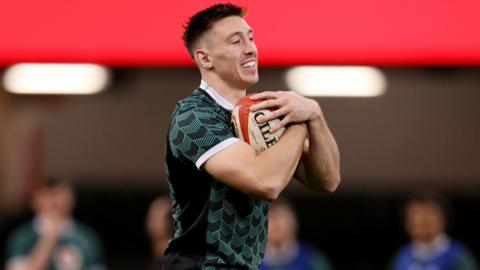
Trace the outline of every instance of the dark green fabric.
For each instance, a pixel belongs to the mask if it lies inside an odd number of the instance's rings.
[[[77,222],[73,222],[68,231],[61,235],[53,252],[47,269],[52,270],[63,270],[58,266],[62,256],[75,254],[78,255],[81,265],[81,269],[93,269],[94,266],[103,267],[103,260],[99,241],[95,233],[87,227]],[[23,257],[28,255],[35,246],[38,241],[39,237],[34,227],[33,222],[23,225],[13,232],[9,238],[7,244],[7,258],[10,259]]]
[[[216,145],[228,139],[235,137],[231,120],[231,112],[218,104],[204,90],[198,89],[192,95],[178,103],[173,114],[168,137],[167,158],[167,168],[170,193],[173,204],[173,214],[175,226],[175,238],[171,243],[167,252],[186,252],[205,256],[204,269],[257,269],[263,257],[266,244],[268,222],[267,218],[270,202],[254,199],[221,183],[203,170],[195,168],[195,164],[202,155]],[[196,235],[201,233],[201,243],[193,242],[198,240]],[[200,194],[205,191],[205,196]],[[193,235],[192,231],[197,233]]]

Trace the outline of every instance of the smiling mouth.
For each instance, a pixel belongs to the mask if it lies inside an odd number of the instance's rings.
[[[249,70],[255,70],[257,66],[257,62],[256,60],[252,60],[247,62],[243,64],[242,63],[242,68]]]

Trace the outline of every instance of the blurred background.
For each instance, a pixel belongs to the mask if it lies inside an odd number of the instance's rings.
[[[254,1],[231,1],[248,9],[247,20],[254,30],[259,53],[260,81],[251,91],[276,90],[297,90],[319,102],[341,150],[342,182],[336,193],[327,195],[310,192],[293,181],[285,192],[297,212],[299,220],[299,236],[322,250],[336,269],[384,269],[400,245],[407,241],[401,218],[401,207],[408,194],[423,189],[437,190],[451,200],[453,223],[449,231],[452,236],[463,240],[478,258],[480,254],[480,156],[480,67],[479,2],[470,0],[452,1],[337,1],[333,2],[300,0],[294,2]],[[77,190],[76,218],[96,229],[104,247],[108,269],[142,269],[151,256],[150,243],[145,230],[145,220],[149,204],[154,198],[167,192],[164,165],[165,144],[169,118],[177,100],[189,95],[200,83],[200,76],[181,43],[182,25],[190,15],[216,1],[179,1],[164,3],[147,0],[66,2],[55,0],[37,2],[25,0],[0,4],[0,21],[0,207],[0,265],[5,264],[5,240],[15,227],[31,218],[30,201],[32,188],[44,178],[50,176],[72,180]]]

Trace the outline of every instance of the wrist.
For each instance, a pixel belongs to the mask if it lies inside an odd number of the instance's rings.
[[[315,100],[311,99],[312,109],[312,113],[309,119],[308,118],[308,122],[312,121],[316,121],[324,119],[323,118],[323,114],[320,105]]]
[[[308,127],[306,123],[294,123],[296,124],[291,124],[289,127],[289,129],[291,129],[297,132],[301,132],[307,134],[308,132]]]

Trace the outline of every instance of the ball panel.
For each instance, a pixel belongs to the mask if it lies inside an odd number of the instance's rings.
[[[241,105],[239,108],[240,112],[239,117],[241,129],[242,136],[244,141],[250,144],[250,139],[248,133],[249,128],[249,124],[248,120],[250,108],[250,104],[241,104]]]
[[[279,119],[273,119],[261,124],[259,124],[257,120],[258,118],[271,112],[269,109],[264,109],[254,112],[250,112],[250,108],[252,105],[264,101],[262,100],[251,100],[250,97],[252,93],[239,100],[232,113],[232,120],[234,124],[236,133],[238,137],[252,146],[257,154],[275,144],[280,138],[285,130],[285,128],[282,128],[273,133],[270,133],[270,129],[280,121]]]
[[[262,151],[270,147],[275,144],[279,140],[285,129],[286,128],[282,128],[273,133],[270,133],[271,128],[281,121],[278,119],[273,119],[266,122],[260,124],[257,119],[262,116],[266,115],[272,111],[267,109],[263,109],[250,114],[249,133],[251,143],[250,143],[257,153]]]
[[[239,120],[239,108],[237,105],[232,112],[232,122],[233,122],[236,135],[243,141],[245,141],[242,130],[241,124]]]

